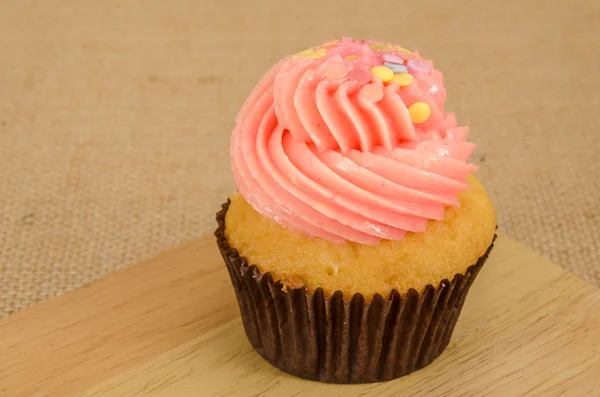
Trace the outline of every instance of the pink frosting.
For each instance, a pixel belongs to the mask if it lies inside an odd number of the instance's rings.
[[[344,38],[283,59],[266,73],[245,102],[237,118],[231,141],[231,164],[240,193],[260,213],[295,231],[339,243],[349,241],[372,245],[383,239],[401,240],[407,232],[424,232],[429,220],[442,220],[446,206],[459,206],[458,193],[468,188],[464,178],[477,167],[466,162],[476,145],[466,141],[468,127],[457,127],[455,115],[444,111],[445,93],[442,75],[429,61],[396,45]],[[415,80],[403,86],[373,71],[372,67],[401,62]],[[425,103],[431,113],[425,121],[412,119],[409,109],[417,102]]]

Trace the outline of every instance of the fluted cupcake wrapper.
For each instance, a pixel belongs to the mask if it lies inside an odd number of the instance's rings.
[[[340,290],[328,298],[320,287],[309,295],[304,288],[283,291],[281,282],[274,282],[270,273],[262,274],[255,265],[250,265],[228,242],[225,236],[225,215],[229,206],[229,200],[217,215],[218,228],[215,233],[217,243],[228,269],[238,301],[245,331],[250,342],[257,352],[275,367],[302,378],[333,383],[365,383],[389,380],[408,374],[429,364],[442,353],[448,344],[470,287],[493,247],[493,242],[478,262],[468,268],[466,274],[457,274],[452,281],[443,280],[437,289],[428,284],[421,295],[412,288],[404,298],[395,289],[387,299],[377,293],[369,304],[361,293],[354,294],[348,302],[344,300]]]

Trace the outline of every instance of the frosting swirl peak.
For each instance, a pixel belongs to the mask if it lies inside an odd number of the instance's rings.
[[[232,168],[240,193],[257,211],[298,232],[336,242],[351,241],[364,244],[376,244],[382,239],[401,240],[407,231],[423,232],[429,219],[442,220],[446,206],[459,205],[457,194],[468,187],[464,178],[477,167],[466,162],[476,145],[466,141],[468,127],[457,127],[455,115],[444,111],[446,95],[441,72],[434,69],[431,62],[399,46],[371,41],[359,41],[346,38],[315,47],[285,58],[269,70],[250,94],[237,117],[230,148]]]

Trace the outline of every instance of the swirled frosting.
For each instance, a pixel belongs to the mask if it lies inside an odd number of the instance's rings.
[[[401,240],[407,232],[424,232],[429,220],[442,220],[447,206],[459,206],[458,193],[468,188],[464,178],[477,167],[467,162],[476,145],[466,141],[468,128],[458,126],[454,114],[443,111],[446,94],[441,73],[417,53],[392,44],[344,38],[315,47],[283,59],[267,72],[246,100],[237,118],[230,149],[232,169],[239,191],[255,210],[283,225],[309,236],[340,243],[347,241],[372,245],[383,239]]]

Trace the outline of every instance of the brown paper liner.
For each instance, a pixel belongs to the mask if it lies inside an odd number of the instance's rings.
[[[303,378],[332,383],[364,383],[384,381],[406,375],[429,364],[441,354],[448,344],[470,287],[493,247],[493,242],[476,264],[469,267],[466,274],[457,274],[452,281],[442,280],[438,288],[428,284],[421,295],[412,288],[404,298],[395,289],[387,299],[378,294],[368,304],[361,293],[355,293],[349,301],[344,301],[341,290],[327,298],[320,287],[311,294],[307,294],[304,287],[283,292],[281,281],[274,282],[270,273],[261,274],[255,265],[249,265],[228,242],[225,236],[225,215],[229,206],[229,199],[217,216],[218,227],[215,233],[217,243],[228,269],[237,298],[246,334],[254,349],[271,364],[284,371]]]

